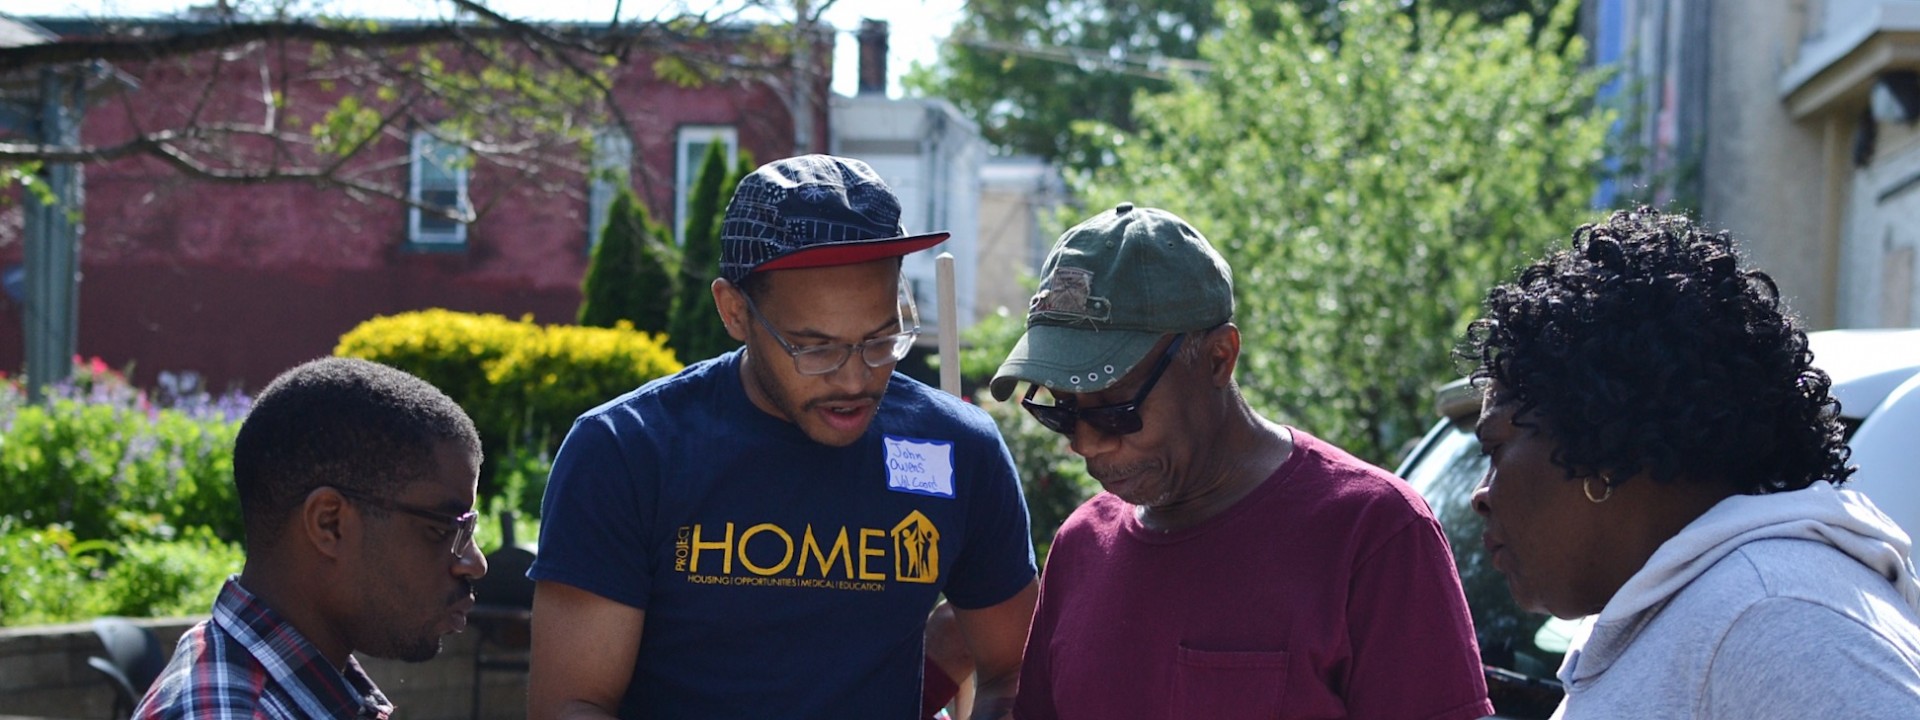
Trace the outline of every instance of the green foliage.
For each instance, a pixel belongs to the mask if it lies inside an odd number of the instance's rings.
[[[1222,32],[1200,48],[1213,70],[1204,80],[1177,82],[1174,92],[1137,101],[1138,132],[1107,132],[1115,164],[1080,180],[1090,208],[1125,200],[1167,208],[1194,222],[1236,269],[1237,323],[1243,334],[1239,384],[1258,409],[1329,439],[1376,463],[1388,462],[1425,425],[1432,387],[1456,374],[1449,353],[1487,287],[1588,216],[1609,116],[1593,108],[1599,75],[1580,69],[1586,51],[1580,41],[1563,42],[1575,3],[1562,4],[1544,33],[1519,16],[1497,26],[1423,9],[1410,15],[1388,0],[1353,0],[1339,4],[1336,41],[1319,39],[1293,6],[1281,5],[1275,33],[1257,32],[1254,13],[1272,11],[1265,3],[1237,0],[1220,4]]]
[[[644,205],[629,188],[622,187],[609,211],[608,221],[599,243],[595,246],[582,287],[583,301],[578,313],[578,323],[589,326],[610,328],[623,319],[641,331],[665,333],[675,296],[674,281],[678,274],[678,259],[663,227],[653,222]]]
[[[308,130],[316,142],[315,149],[319,153],[342,157],[350,155],[357,151],[381,129],[383,115],[374,108],[363,105],[357,97],[349,95],[343,98]]]
[[[681,88],[697,87],[707,80],[703,72],[683,58],[666,55],[658,58],[654,61],[652,69],[657,78]]]
[[[378,317],[362,323],[343,335],[332,354],[376,361],[408,372],[430,382],[460,405],[478,425],[484,443],[488,448],[503,446],[514,436],[510,427],[489,424],[494,390],[487,376],[487,368],[539,332],[538,326],[526,320],[514,321],[500,315],[462,313],[439,308]]]
[[[232,482],[232,443],[250,400],[237,394],[214,398],[164,379],[155,399],[128,384],[123,376],[96,359],[76,366],[72,383],[50,386],[45,402],[28,403],[16,382],[0,375],[0,514],[0,626],[73,621],[101,615],[173,616],[204,613],[226,577],[242,570],[241,517]],[[477,504],[493,518],[506,509],[517,510],[519,538],[537,537],[539,504],[550,462],[546,446],[510,448],[497,459],[502,489]],[[627,365],[648,366],[671,360],[656,338],[625,329],[586,331],[620,337],[573,342],[582,345],[639,345],[645,356]],[[580,371],[599,377],[618,377],[622,371],[602,356],[620,354],[584,349]],[[498,547],[499,524],[492,520],[481,524],[481,547]],[[533,403],[533,412],[553,415],[553,408]],[[539,327],[496,318],[502,324]],[[509,396],[511,402],[527,404],[525,397]]]
[[[679,291],[667,337],[679,356],[689,362],[705,359],[730,351],[740,344],[728,335],[720,322],[709,286],[719,275],[720,242],[719,235],[721,220],[740,180],[755,169],[751,155],[743,150],[731,172],[726,168],[725,149],[720,143],[712,143],[704,157],[688,199],[688,217],[684,219],[684,245]]]
[[[207,612],[225,578],[240,571],[246,559],[239,545],[221,540],[206,528],[189,528],[177,540],[145,539],[129,542],[115,549],[100,581],[89,589],[98,594],[99,614],[135,617],[173,617]]]
[[[512,511],[525,518],[538,518],[541,513],[541,506],[552,464],[552,455],[543,448],[517,447],[508,450],[500,464],[501,490],[493,499],[494,507],[489,509],[495,514],[503,510]]]
[[[156,522],[173,527],[208,525],[221,538],[238,541],[241,533],[238,504],[231,479],[231,446],[239,425],[238,419],[196,419],[177,409],[142,411],[137,408],[58,397],[47,404],[18,407],[10,418],[0,418],[0,497],[7,498],[4,516],[35,525],[66,523],[81,538],[119,538]]]
[[[1134,127],[1132,107],[1135,94],[1163,92],[1171,88],[1165,59],[1189,60],[1196,56],[1199,42],[1216,26],[1213,0],[978,0],[968,3],[935,68],[914,67],[903,81],[911,93],[948,99],[979,124],[987,140],[1007,153],[1036,155],[1086,169],[1102,164],[1100,148],[1071,132],[1075,121],[1093,121],[1127,131]]]
[[[205,613],[225,578],[241,570],[245,558],[238,544],[221,540],[206,528],[193,528],[178,538],[140,537],[117,543],[103,540],[83,540],[66,524],[54,524],[41,527],[16,527],[11,521],[0,520],[0,627],[63,622],[104,615],[163,617]]]
[[[1002,308],[997,313],[984,316],[962,334],[965,346],[959,356],[964,386],[976,388],[973,400],[994,418],[1015,462],[1031,517],[1033,543],[1042,558],[1056,530],[1072,511],[1099,490],[1097,483],[1086,473],[1084,461],[1070,451],[1066,437],[1045,428],[1015,402],[996,402],[986,395],[985,386],[1023,333],[1025,317]]]
[[[43,528],[13,529],[10,522],[0,521],[0,627],[62,621],[88,616],[95,608],[94,595],[88,589],[92,574],[100,565],[99,553],[107,544],[101,541],[81,542],[68,527],[53,524]]]
[[[1032,541],[1042,554],[1060,525],[1079,505],[1098,491],[1098,484],[1086,473],[1084,462],[1069,450],[1066,437],[1045,428],[1015,402],[997,402],[990,399],[979,399],[980,405],[994,418],[1008,447],[1021,480],[1031,519]]]
[[[978,385],[986,384],[1011,352],[1025,330],[1025,317],[1002,306],[991,314],[983,316],[962,333],[963,347],[959,356],[962,378]]]
[[[678,371],[681,366],[659,336],[637,331],[622,321],[613,328],[538,325],[529,319],[514,321],[501,316],[433,309],[372,318],[343,335],[333,354],[376,361],[407,371],[437,386],[463,407],[477,424],[487,448],[548,447],[558,442],[578,414],[650,380]]]
[[[476,544],[488,553],[502,547],[503,535],[500,520],[502,512],[509,511],[515,514],[515,539],[517,544],[526,545],[537,541],[540,525],[541,505],[553,459],[545,448],[519,446],[510,448],[499,457],[496,474],[498,491],[484,499],[480,506],[483,518],[476,529]]]
[[[166,385],[155,401],[97,358],[81,363],[77,357],[71,381],[47,387],[44,401],[28,402],[18,384],[0,376],[0,511],[0,625],[68,621],[101,614],[203,612],[223,577],[239,570],[240,512],[231,477],[231,445],[250,401],[238,393],[216,398],[175,384]]]
[[[321,162],[394,151],[391,147],[369,151],[392,128],[431,122],[448,141],[462,144],[464,149],[509,147],[508,140],[555,144],[583,142],[605,114],[603,89],[612,82],[609,68],[565,62],[491,39],[473,38],[462,44],[462,52],[450,52],[444,47],[391,48],[314,44],[307,60],[314,68],[327,70],[313,85],[332,105],[319,105],[320,119],[307,125],[314,157]],[[322,19],[321,23],[371,34],[386,30],[378,22]],[[273,98],[277,106],[296,105],[276,90]],[[475,160],[463,152],[460,163]],[[297,85],[291,89],[298,94],[306,89]]]
[[[17,183],[42,205],[54,205],[57,200],[51,188],[39,175],[43,163],[36,161],[17,164],[0,165],[0,191]],[[0,194],[0,207],[4,206],[11,200],[11,193]]]
[[[1006,153],[1035,155],[1079,169],[1099,168],[1111,160],[1101,143],[1082,132],[1089,127],[1109,127],[1127,133],[1136,129],[1135,98],[1171,91],[1172,79],[1206,71],[1199,45],[1223,31],[1214,0],[971,0],[934,67],[914,66],[902,81],[909,93],[948,99],[979,124],[987,140]],[[1276,6],[1287,5],[1289,26],[1324,39],[1335,33],[1344,16],[1337,0],[1288,0],[1241,5],[1258,11],[1239,17],[1243,24],[1272,30],[1280,21]],[[1553,0],[1407,0],[1398,4],[1412,17],[1429,10],[1473,12],[1491,22],[1518,15],[1544,20]]]
[[[1001,307],[995,313],[984,315],[962,332],[959,359],[963,387],[972,388],[985,386],[1025,331],[1025,318]],[[940,356],[931,354],[926,358],[930,368],[936,370],[940,369]]]
[[[636,331],[624,320],[611,329],[557,325],[543,327],[486,369],[493,393],[487,413],[490,417],[506,414],[515,439],[535,447],[556,447],[574,420],[581,414],[648,381],[680,371],[682,366],[660,336]]]

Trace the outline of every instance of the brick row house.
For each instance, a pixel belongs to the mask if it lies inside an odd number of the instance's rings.
[[[409,127],[382,139],[394,160],[371,172],[422,205],[472,209],[475,220],[463,223],[403,202],[308,182],[238,183],[194,179],[152,156],[134,155],[85,165],[77,350],[119,368],[133,362],[136,382],[148,385],[162,370],[199,372],[210,389],[257,388],[286,367],[329,353],[342,333],[376,315],[433,307],[523,316],[545,323],[572,322],[595,230],[624,176],[661,223],[677,228],[698,163],[712,142],[763,160],[829,148],[830,52],[807,64],[777,58],[755,70],[691,85],[679,83],[654,49],[642,43],[612,69],[612,97],[626,126],[611,122],[590,129],[597,140],[590,156],[575,145],[538,151],[579,156],[574,171],[533,175],[505,165],[463,161],[465,150],[426,127]],[[344,81],[315,80],[328,65],[308,44],[254,43],[176,57],[114,64],[126,87],[89,105],[80,129],[83,144],[109,146],[202,107],[265,111],[270,90],[262,88],[265,71],[303,79],[285,92],[282,112],[315,123],[336,103]],[[12,373],[23,365],[24,318],[17,290],[0,297],[0,368]],[[22,260],[20,202],[0,206],[0,270],[17,270]],[[754,28],[726,28],[695,39],[710,57],[764,41]],[[88,38],[107,31],[103,21],[41,18],[29,21],[61,38]],[[124,21],[110,24],[118,31],[195,32],[186,21]],[[221,79],[203,100],[210,76]]]

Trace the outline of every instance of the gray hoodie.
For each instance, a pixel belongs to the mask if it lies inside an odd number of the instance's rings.
[[[1576,639],[1558,674],[1569,694],[1553,717],[1568,720],[1607,718],[1895,718],[1920,719],[1920,580],[1916,580],[1909,537],[1863,495],[1820,482],[1805,490],[1725,499],[1665,543],[1604,607],[1585,637]]]

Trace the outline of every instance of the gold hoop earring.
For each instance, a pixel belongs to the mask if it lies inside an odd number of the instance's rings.
[[[1604,475],[1600,476],[1603,483],[1604,492],[1597,497],[1592,493],[1590,484],[1593,477],[1590,477],[1583,481],[1583,492],[1588,500],[1595,504],[1603,503],[1610,499],[1612,493],[1614,488],[1614,484],[1610,477]]]

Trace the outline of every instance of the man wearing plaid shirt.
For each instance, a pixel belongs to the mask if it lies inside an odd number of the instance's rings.
[[[395,709],[353,658],[354,652],[418,663],[438,655],[442,636],[463,629],[473,603],[472,582],[486,573],[486,563],[472,539],[480,443],[470,418],[438,389],[404,372],[366,361],[332,358],[308,362],[281,375],[264,391],[243,423],[235,442],[234,474],[246,528],[247,566],[221,589],[210,618],[184,634],[171,661],[134,714],[136,718],[388,718]]]

